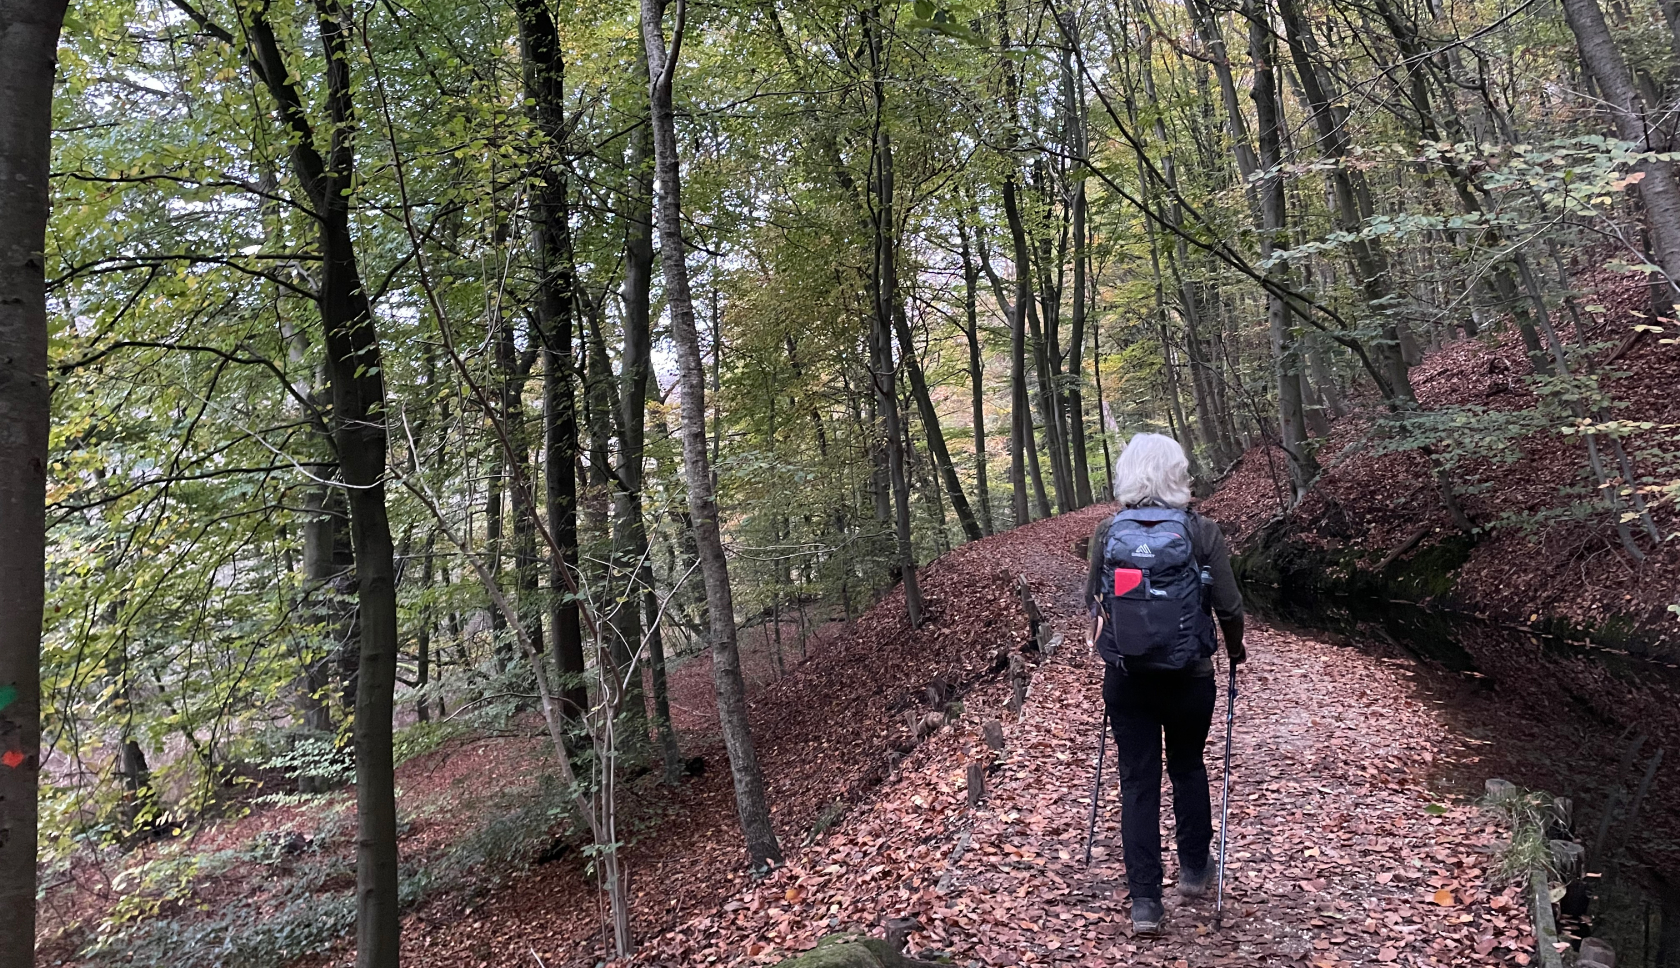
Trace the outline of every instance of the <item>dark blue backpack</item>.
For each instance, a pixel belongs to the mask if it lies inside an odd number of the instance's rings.
[[[1199,562],[1193,545],[1190,512],[1162,507],[1140,507],[1119,511],[1111,522],[1103,552],[1105,575],[1103,598],[1106,627],[1096,646],[1105,661],[1123,666],[1130,660],[1151,669],[1182,669],[1213,655],[1215,647],[1214,625],[1206,607],[1206,590],[1212,576]]]

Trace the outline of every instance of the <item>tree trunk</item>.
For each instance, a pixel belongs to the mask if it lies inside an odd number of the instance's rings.
[[[347,648],[350,623],[335,599],[335,586],[343,567],[336,559],[340,532],[339,525],[344,515],[342,491],[324,485],[308,489],[303,498],[304,516],[300,526],[303,542],[301,561],[309,620],[318,623],[334,646],[315,659],[307,657],[299,685],[299,703],[304,729],[329,737],[333,731],[333,716],[326,692],[330,683],[330,670],[341,650]],[[314,779],[305,777],[303,792],[322,792],[313,788]],[[310,601],[317,598],[321,600],[318,605]],[[317,474],[323,469],[317,464]]]
[[[1064,88],[1063,119],[1067,152],[1071,157],[1073,186],[1069,205],[1073,254],[1073,292],[1067,364],[1068,379],[1063,394],[1063,410],[1067,421],[1068,447],[1072,463],[1076,506],[1083,507],[1093,502],[1083,398],[1083,349],[1087,320],[1088,246],[1086,181],[1083,170],[1088,150],[1083,76],[1073,64],[1073,45],[1078,44],[1077,21],[1069,14],[1062,16],[1062,28],[1069,42],[1062,52],[1062,77]]]
[[[619,399],[619,435],[620,457],[613,508],[614,569],[627,575],[626,600],[613,615],[614,632],[633,652],[647,646],[655,696],[654,721],[667,782],[675,782],[681,774],[681,755],[670,719],[668,689],[652,567],[647,559],[648,543],[643,503],[646,404],[651,386],[651,351],[650,296],[653,264],[652,213],[654,187],[652,181],[653,148],[651,130],[644,124],[632,135],[629,162],[631,182],[627,195],[625,263],[622,322],[623,339]],[[641,705],[637,722],[645,715],[645,699],[638,695],[632,702]],[[639,611],[646,612],[645,639],[643,621]]]
[[[0,968],[31,968],[35,961],[37,796],[40,762],[40,644],[44,602],[45,494],[49,425],[48,336],[43,257],[50,196],[49,171],[53,87],[59,31],[66,6],[65,0],[0,0],[0,143],[6,147],[0,153],[0,358],[7,361],[7,377],[0,381],[0,537],[0,917],[7,929],[0,933]]]
[[[307,487],[303,497],[303,515],[298,527],[302,538],[302,590],[300,609],[306,621],[321,628],[322,654],[313,657],[306,649],[300,657],[302,669],[298,682],[298,707],[303,729],[330,743],[334,733],[332,710],[328,697],[332,666],[340,661],[344,652],[354,646],[352,618],[337,592],[354,570],[342,527],[346,517],[343,490],[324,482]],[[323,482],[330,481],[340,474],[333,453],[332,432],[326,421],[331,406],[324,388],[328,382],[323,367],[318,368],[306,397],[315,414],[307,444],[319,459],[310,468],[314,477]],[[307,365],[309,341],[306,330],[287,327],[288,357],[293,365]],[[325,780],[305,775],[299,779],[300,793],[324,793]],[[268,180],[269,188],[277,187],[272,176]]]
[[[977,309],[977,271],[972,260],[966,223],[959,221],[960,250],[965,289],[965,324],[964,331],[968,348],[968,368],[971,385],[972,419],[976,474],[976,488],[981,530],[988,536],[994,533],[987,476],[987,458],[984,413],[983,371]]]
[[[435,564],[434,560],[436,534],[428,533],[424,554],[421,588],[423,603],[420,609],[419,626],[416,638],[416,661],[415,690],[422,693],[430,679],[431,639],[436,621],[429,598],[434,578]],[[415,702],[417,722],[424,723],[430,720],[428,699],[422,698]]]
[[[1231,446],[1219,408],[1214,383],[1216,376],[1202,341],[1204,306],[1200,286],[1185,274],[1189,257],[1188,242],[1179,234],[1174,249],[1166,252],[1167,264],[1177,292],[1185,325],[1185,348],[1190,367],[1191,387],[1200,433],[1207,446],[1207,455],[1216,467],[1227,464],[1232,459]],[[1169,149],[1161,161],[1162,176],[1172,194],[1172,203],[1165,213],[1173,226],[1182,228],[1184,216],[1178,197],[1177,161],[1173,152]],[[1159,102],[1151,66],[1153,39],[1146,35],[1142,47],[1141,73],[1143,90],[1151,102]],[[1171,144],[1163,114],[1158,112],[1152,124],[1156,140],[1162,144]]]
[[[1037,331],[1035,304],[1031,278],[1031,259],[1019,206],[1015,172],[1012,166],[1004,181],[1003,194],[1006,216],[1012,238],[1015,263],[1015,288],[1014,311],[1011,318],[1011,381],[1012,447],[1011,481],[1017,495],[1014,500],[1016,524],[1023,524],[1031,520],[1027,508],[1027,483],[1023,457],[1037,467],[1036,444],[1033,437],[1026,369],[1028,331]],[[1039,517],[1050,517],[1051,509],[1043,488],[1042,477],[1035,469],[1032,475]]]
[[[1604,100],[1619,138],[1635,144],[1635,151],[1650,151],[1647,105],[1635,85],[1624,58],[1616,46],[1596,0],[1563,0],[1563,9],[1570,27],[1575,34],[1583,63],[1604,94]],[[1645,208],[1657,264],[1668,277],[1671,287],[1680,282],[1680,186],[1670,162],[1647,157],[1632,168],[1643,176],[1636,187]]]
[[[1011,453],[1010,478],[1012,493],[1013,527],[1031,521],[1028,503],[1025,455],[1034,445],[1031,434],[1025,369],[1026,347],[1026,314],[1032,311],[1033,298],[1027,242],[1021,218],[1018,195],[1019,175],[1016,160],[1011,156],[1005,158],[1006,170],[1001,190],[1013,246],[1015,285],[1014,308],[1010,314],[1011,336],[1010,410],[1011,414],[1010,449]],[[1005,55],[1000,62],[1012,123],[1018,125],[1018,83],[1013,63],[1009,58],[1010,40],[1007,0],[998,0],[1000,45]],[[1048,516],[1047,502],[1040,499],[1041,516]]]
[[[893,324],[903,362],[928,444],[929,452],[951,500],[952,507],[967,540],[979,540],[982,532],[964,492],[949,453],[944,434],[917,355],[902,303],[895,300],[892,310]]]
[[[1198,31],[1208,48],[1219,85],[1221,97],[1227,115],[1227,129],[1238,171],[1251,205],[1258,208],[1258,199],[1251,181],[1260,164],[1250,143],[1246,121],[1242,112],[1222,28],[1207,0],[1187,0]]]
[[[1062,424],[1057,405],[1054,367],[1049,335],[1054,318],[1051,312],[1055,307],[1055,299],[1050,293],[1048,273],[1041,271],[1040,288],[1040,302],[1046,312],[1041,326],[1038,312],[1028,312],[1030,347],[1036,381],[1039,416],[1046,451],[1051,467],[1051,477],[1055,495],[1055,505],[1058,512],[1065,513],[1073,509],[1071,475],[1059,430]],[[1037,260],[1041,267],[1044,259]]]
[[[763,780],[748,723],[744,681],[741,673],[727,561],[722,543],[706,437],[704,369],[695,322],[681,226],[680,183],[672,88],[685,25],[685,0],[676,0],[677,22],[668,54],[663,29],[664,0],[640,0],[640,19],[650,78],[650,117],[654,138],[655,171],[659,190],[657,216],[667,300],[679,365],[685,479],[710,616],[714,675],[720,721],[733,775],[737,807],[750,861],[755,867],[779,864],[782,855],[770,819]]]
[[[1281,143],[1282,110],[1272,65],[1276,60],[1275,35],[1251,1],[1248,13],[1250,53],[1254,72],[1252,94],[1257,110],[1260,170],[1264,173],[1257,187],[1261,221],[1261,257],[1270,261],[1276,252],[1289,246],[1282,172],[1277,170],[1282,158]],[[1289,283],[1284,267],[1274,264],[1266,273],[1274,286],[1267,294],[1268,319],[1277,393],[1281,444],[1287,456],[1294,504],[1303,499],[1319,471],[1307,433],[1303,395],[1302,360],[1297,336],[1290,324],[1291,308],[1281,293]]]
[[[524,404],[524,390],[540,351],[541,339],[540,326],[528,333],[529,351],[516,352],[511,329],[506,330],[504,356],[505,378],[502,409],[509,449],[506,458],[510,466],[507,481],[529,482],[534,480],[530,424]],[[539,524],[536,507],[528,491],[517,499],[511,499],[514,576],[520,618],[540,655],[544,650],[543,616],[540,587],[541,564],[537,546]]]
[[[1386,305],[1392,290],[1387,257],[1378,241],[1357,236],[1370,207],[1369,192],[1361,173],[1342,162],[1349,154],[1350,144],[1346,129],[1333,104],[1337,103],[1326,82],[1320,78],[1314,57],[1318,45],[1299,10],[1297,0],[1279,0],[1278,8],[1299,82],[1319,135],[1319,146],[1325,156],[1337,162],[1329,172],[1339,227],[1356,237],[1350,246],[1368,310],[1381,324],[1383,338],[1376,348],[1384,385],[1378,388],[1396,407],[1409,408],[1416,403],[1402,349],[1400,327]]]
[[[320,218],[323,265],[320,299],[333,400],[334,432],[348,494],[357,579],[360,647],[354,730],[357,797],[357,968],[394,968],[399,962],[399,912],[392,722],[398,631],[393,552],[384,487],[387,439],[381,349],[350,234],[348,198],[339,186],[352,185],[351,158],[346,146],[342,165],[335,165],[332,174],[310,181],[322,189],[315,201]],[[349,126],[351,119],[347,13],[334,1],[322,4],[321,31],[335,103],[334,123]],[[338,128],[332,140],[349,137],[347,128]]]
[[[1041,325],[1029,331],[1038,391],[1040,416],[1046,448],[1050,462],[1058,512],[1065,513],[1076,508],[1071,461],[1067,449],[1061,394],[1059,336],[1062,260],[1047,236],[1036,240],[1034,261],[1039,277],[1039,312],[1028,319]],[[1033,193],[1041,200],[1042,224],[1048,225],[1057,220],[1051,200],[1052,183],[1041,156],[1033,165]]]
[[[316,150],[315,128],[263,7],[253,8],[243,39],[202,19],[199,23],[230,46],[244,43],[252,71],[274,97],[280,118],[292,132],[291,162],[316,220],[321,266],[316,300],[322,321],[327,374],[332,400],[332,433],[347,494],[358,594],[359,647],[354,728],[357,812],[357,968],[394,968],[399,960],[398,860],[392,741],[392,722],[398,641],[394,556],[384,489],[388,435],[380,341],[359,266],[350,226],[351,192],[355,182],[354,115],[349,14],[338,0],[319,0],[317,25],[325,60],[324,98],[329,130],[327,156]]]
[[[872,383],[883,420],[888,476],[893,498],[894,528],[899,576],[903,584],[906,613],[911,628],[921,625],[923,606],[917,576],[912,532],[907,462],[897,389],[897,372],[892,353],[892,337],[898,300],[894,170],[890,138],[882,117],[886,105],[879,21],[869,14],[864,22],[873,78],[876,137],[873,147],[871,189],[874,195],[874,255],[871,285],[874,306],[872,336]],[[900,338],[908,337],[907,325]]]
[[[488,560],[486,572],[496,583],[501,581],[503,555],[504,493],[507,455],[498,440],[491,451],[484,510],[485,520],[485,554]],[[508,634],[506,619],[499,610],[490,607],[491,637],[495,667],[499,673],[505,673],[511,664],[515,647]],[[506,395],[504,390],[491,392],[491,399],[499,403]],[[491,420],[501,420],[506,412],[505,406],[500,406],[501,413],[489,415]]]
[[[544,418],[545,500],[548,530],[561,555],[549,554],[548,621],[562,715],[577,720],[589,704],[584,680],[585,660],[578,602],[567,594],[566,570],[576,568],[578,549],[576,498],[577,428],[572,360],[572,342],[575,271],[572,262],[567,173],[554,155],[564,124],[564,68],[557,30],[542,0],[516,0],[527,95],[533,99],[538,126],[550,142],[534,176],[536,181],[531,202],[535,230],[538,279],[534,311],[542,338]]]
[[[1091,326],[1094,388],[1096,396],[1097,412],[1102,450],[1106,485],[1103,500],[1113,500],[1115,494],[1113,477],[1114,463],[1110,447],[1110,436],[1106,411],[1106,405],[1101,387],[1100,366],[1100,326]]]

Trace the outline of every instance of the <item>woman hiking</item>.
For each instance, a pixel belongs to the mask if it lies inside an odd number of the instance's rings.
[[[1122,510],[1096,528],[1091,540],[1086,597],[1093,619],[1093,642],[1105,665],[1103,691],[1106,717],[1115,738],[1122,791],[1122,840],[1135,934],[1158,934],[1163,920],[1160,809],[1163,738],[1167,773],[1171,779],[1179,863],[1178,892],[1187,899],[1206,895],[1213,875],[1211,805],[1203,753],[1215,704],[1213,616],[1217,616],[1232,667],[1244,660],[1242,600],[1231,569],[1227,543],[1217,523],[1187,509],[1191,496],[1187,459],[1179,443],[1168,436],[1144,433],[1133,436],[1116,463],[1115,494]]]

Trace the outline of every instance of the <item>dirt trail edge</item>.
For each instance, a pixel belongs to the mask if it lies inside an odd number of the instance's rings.
[[[1082,863],[1100,709],[1100,662],[1084,649],[1078,606],[1084,566],[1067,547],[1073,527],[1037,529],[1034,538],[1049,543],[1026,576],[1039,602],[1068,645],[1037,665],[1022,715],[1007,714],[1008,679],[986,682],[967,694],[961,719],[915,749],[874,793],[778,872],[642,947],[637,964],[765,964],[809,948],[823,935],[849,927],[879,932],[883,917],[918,918],[908,948],[964,966],[1048,963],[1190,966],[1217,965],[1525,965],[1538,959],[1520,889],[1497,872],[1500,828],[1471,803],[1432,801],[1425,785],[1431,765],[1455,746],[1444,721],[1385,660],[1260,626],[1253,629],[1240,679],[1232,786],[1226,925],[1215,925],[1212,900],[1180,903],[1173,886],[1177,862],[1167,858],[1167,932],[1160,940],[1130,937],[1120,850],[1118,779],[1106,773],[1093,862]],[[985,800],[971,809],[966,788],[967,765],[992,763]],[[981,724],[994,717],[1003,723],[1006,750],[994,762],[981,737]],[[1222,736],[1210,740],[1208,762],[1216,800],[1222,753]],[[1225,701],[1222,669],[1216,730],[1220,732]],[[1087,532],[1096,514],[1076,515]]]

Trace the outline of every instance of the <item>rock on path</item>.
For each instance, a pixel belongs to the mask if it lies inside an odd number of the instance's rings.
[[[1390,665],[1358,652],[1264,627],[1251,627],[1250,662],[1242,669],[1235,738],[1225,924],[1215,924],[1212,899],[1180,903],[1172,886],[1177,866],[1168,850],[1165,937],[1131,938],[1119,843],[1119,788],[1111,770],[1106,774],[1093,863],[1083,864],[1099,709],[1101,664],[1084,650],[1076,609],[1082,570],[1068,554],[1032,581],[1037,597],[1071,645],[1036,668],[1026,708],[1018,719],[1004,712],[1009,683],[1000,677],[965,696],[966,714],[903,761],[869,804],[858,808],[779,872],[643,948],[636,961],[649,964],[769,964],[810,947],[824,934],[904,916],[920,919],[908,949],[948,954],[955,964],[1282,965],[1526,965],[1536,958],[1521,890],[1498,875],[1496,823],[1471,804],[1432,802],[1426,788],[1428,770],[1453,742],[1444,724]],[[1217,816],[1224,699],[1223,674],[1208,762]],[[966,766],[974,760],[991,766],[985,801],[969,808]],[[994,762],[980,735],[983,721],[1003,720],[1007,750]]]

